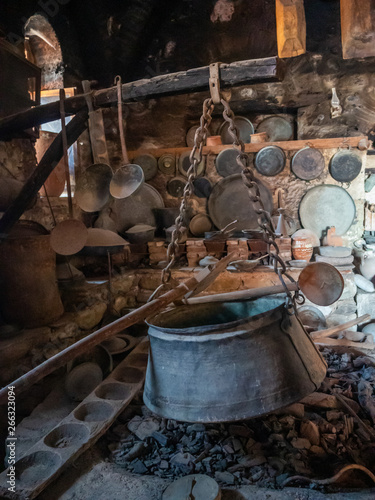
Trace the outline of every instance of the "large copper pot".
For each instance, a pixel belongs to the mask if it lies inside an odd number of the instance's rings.
[[[283,298],[274,296],[242,302],[212,303],[178,307],[161,313],[149,320],[150,351],[144,391],[144,401],[148,408],[160,416],[188,422],[209,422],[232,421],[258,416],[291,404],[318,389],[326,373],[326,364],[297,317],[286,312]]]

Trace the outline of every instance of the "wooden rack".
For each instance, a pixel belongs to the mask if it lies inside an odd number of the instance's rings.
[[[349,148],[347,147],[357,148],[362,140],[365,145],[367,143],[367,136],[359,136],[357,137],[337,138],[317,139],[299,140],[291,141],[255,143],[245,144],[245,151],[248,153],[255,153],[267,146],[273,145],[279,147],[285,151],[295,151],[308,146],[319,149]],[[192,147],[176,147],[172,148],[141,149],[130,151],[128,152],[129,158],[134,158],[139,155],[147,153],[157,157],[161,156],[168,153],[178,155],[191,151]],[[205,146],[203,149],[203,155],[214,154],[219,154],[222,150],[234,147],[233,145],[219,145],[217,146]],[[366,149],[366,146],[365,146],[361,149]]]

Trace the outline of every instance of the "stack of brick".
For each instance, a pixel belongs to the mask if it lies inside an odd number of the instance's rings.
[[[227,240],[227,253],[228,255],[232,253],[234,254],[233,257],[233,261],[236,260],[247,260],[249,255],[249,251],[248,244],[246,239],[231,239]]]
[[[157,240],[155,241],[148,242],[148,249],[149,253],[150,265],[155,265],[162,261],[166,261],[167,259],[167,248],[163,239],[158,241]]]
[[[192,239],[194,238],[186,240],[186,245],[188,265],[190,267],[195,267],[199,265],[200,260],[207,256],[207,250],[203,239]]]

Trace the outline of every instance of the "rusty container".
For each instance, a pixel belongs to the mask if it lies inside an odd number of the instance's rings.
[[[220,302],[177,307],[163,312],[149,319],[150,350],[144,392],[144,402],[151,411],[163,417],[188,422],[215,422],[234,421],[259,416],[291,404],[318,389],[326,374],[326,364],[296,316],[287,314],[284,304],[284,297],[274,296],[240,302]]]
[[[6,322],[14,323],[23,327],[30,328],[46,325],[60,317],[64,311],[57,284],[56,273],[56,254],[51,248],[49,235],[20,238],[10,238],[0,242],[0,305],[1,315]]]

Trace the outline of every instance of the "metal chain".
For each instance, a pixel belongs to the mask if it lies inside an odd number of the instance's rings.
[[[295,313],[297,304],[302,304],[305,300],[298,288],[294,295],[289,291],[285,282],[284,275],[292,284],[297,282],[287,273],[287,269],[285,263],[279,254],[279,249],[276,241],[276,237],[270,213],[265,210],[260,194],[259,186],[250,167],[250,160],[249,156],[245,151],[245,144],[240,138],[239,131],[235,124],[234,120],[235,116],[228,102],[224,99],[220,99],[224,108],[223,115],[224,119],[228,122],[229,126],[228,130],[233,140],[233,144],[240,148],[237,158],[237,163],[242,169],[242,178],[245,185],[248,189],[250,199],[253,205],[254,210],[258,217],[257,219],[259,227],[264,231],[265,236],[271,263],[283,286],[287,295],[287,302],[288,310]]]
[[[190,166],[187,172],[187,181],[185,185],[180,206],[180,211],[175,221],[175,228],[172,233],[171,240],[168,246],[167,253],[167,257],[168,263],[162,271],[161,278],[161,284],[152,295],[149,300],[152,300],[159,291],[168,286],[172,278],[171,269],[175,263],[179,250],[179,242],[185,230],[184,224],[186,220],[191,197],[194,191],[194,182],[197,176],[198,165],[202,162],[203,156],[203,149],[208,132],[208,128],[211,122],[214,108],[213,100],[209,98],[203,102],[203,111],[200,120],[200,124],[195,133],[194,140],[194,145],[190,155]]]

